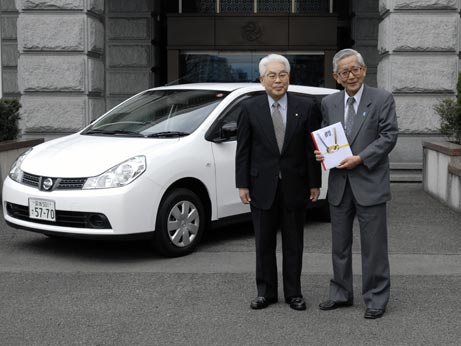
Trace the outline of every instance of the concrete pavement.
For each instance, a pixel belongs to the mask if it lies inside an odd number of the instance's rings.
[[[271,345],[410,346],[431,345],[461,346],[459,323],[461,319],[461,215],[447,208],[423,192],[421,184],[392,184],[393,199],[389,205],[389,241],[392,281],[391,298],[386,315],[381,320],[371,321],[363,319],[364,306],[361,299],[360,246],[358,231],[354,235],[355,305],[351,308],[328,312],[319,311],[316,306],[326,295],[331,269],[329,249],[330,239],[329,224],[311,221],[305,225],[305,253],[302,283],[309,310],[302,312],[292,311],[283,301],[261,311],[249,310],[249,302],[255,295],[254,272],[254,247],[251,226],[244,225],[218,230],[207,236],[197,252],[184,258],[166,259],[153,255],[146,243],[115,243],[49,239],[41,235],[14,230],[0,223],[0,345],[102,345],[106,346],[151,345]]]

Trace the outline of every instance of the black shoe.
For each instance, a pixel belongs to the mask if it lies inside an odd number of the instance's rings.
[[[269,305],[277,302],[277,299],[272,298],[260,297],[258,296],[251,302],[250,307],[253,309],[263,309],[269,306]]]
[[[303,297],[293,297],[288,299],[287,298],[287,303],[289,304],[292,309],[300,311],[305,310],[306,310],[306,305],[305,301]]]
[[[345,307],[349,307],[353,305],[353,301],[352,299],[344,302],[337,302],[332,300],[328,300],[323,302],[319,304],[319,309],[324,311],[333,310],[339,308]]]
[[[377,309],[367,308],[364,317],[366,319],[375,319],[380,318],[384,315],[385,311],[385,309]]]

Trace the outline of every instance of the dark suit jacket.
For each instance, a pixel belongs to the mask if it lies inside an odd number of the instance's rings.
[[[275,197],[280,171],[282,177],[281,184],[284,200],[288,209],[292,210],[304,207],[310,194],[310,188],[321,187],[321,176],[320,165],[315,161],[314,148],[310,132],[319,128],[320,111],[313,99],[298,96],[288,93],[287,112],[287,121],[283,148],[280,154],[276,139],[267,94],[257,96],[242,103],[242,111],[238,120],[238,127],[236,161],[236,188],[249,188],[252,206],[266,210],[271,207]]]
[[[365,85],[353,127],[350,142],[352,153],[361,157],[364,163],[350,171],[342,169],[331,169],[329,174],[328,199],[331,204],[336,206],[340,204],[345,188],[347,178],[355,197],[359,205],[368,206],[384,203],[390,199],[389,164],[388,155],[397,142],[398,128],[394,100],[392,94],[387,91]],[[322,101],[323,126],[329,125],[340,122],[344,125],[344,91],[326,96]]]

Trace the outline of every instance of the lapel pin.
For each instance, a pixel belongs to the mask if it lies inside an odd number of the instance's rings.
[[[295,113],[295,117],[298,117],[298,113]]]

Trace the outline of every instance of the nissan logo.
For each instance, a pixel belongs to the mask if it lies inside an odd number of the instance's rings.
[[[49,190],[50,190],[53,185],[53,180],[50,178],[45,178],[42,182],[42,187],[43,189],[48,191]]]

